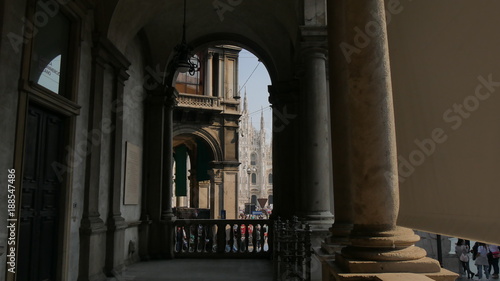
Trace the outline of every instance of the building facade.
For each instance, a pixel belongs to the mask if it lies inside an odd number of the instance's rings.
[[[248,102],[246,92],[245,94],[240,121],[239,142],[240,167],[239,168],[239,209],[247,214],[251,214],[253,210],[263,208],[272,210],[273,200],[272,148],[272,143],[267,137],[264,125],[264,117],[262,112],[260,118],[260,128],[258,129],[253,126],[252,121],[251,114],[248,110]],[[267,199],[262,207],[257,199]]]
[[[210,209],[210,218],[222,218],[233,219],[238,216],[238,196],[239,160],[238,149],[239,137],[240,99],[238,91],[238,55],[242,48],[226,45],[219,45],[197,52],[196,56],[199,64],[199,69],[191,75],[187,72],[178,74],[176,81],[176,88],[178,95],[173,113],[173,140],[175,169],[174,173],[175,179],[174,184],[173,203],[176,208],[188,207],[193,208]]]

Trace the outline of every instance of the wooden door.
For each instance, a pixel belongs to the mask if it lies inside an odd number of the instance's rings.
[[[20,226],[19,241],[19,264],[17,276],[17,281],[51,281],[56,279],[56,268],[58,260],[58,241],[60,237],[58,227],[60,204],[60,189],[62,185],[53,168],[53,163],[62,163],[64,118],[47,110],[34,106],[30,106],[28,111],[24,160]]]

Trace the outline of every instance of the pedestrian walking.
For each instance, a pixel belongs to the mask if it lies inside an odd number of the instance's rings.
[[[473,278],[475,273],[470,270],[469,261],[469,257],[470,249],[469,245],[467,245],[463,239],[459,239],[457,243],[456,242],[455,252],[458,258],[460,265],[468,279],[472,279]]]
[[[483,271],[487,279],[489,279],[490,274],[489,273],[489,265],[488,258],[487,256],[489,251],[487,245],[484,243],[479,242],[478,245],[477,256],[476,254],[475,264],[478,270],[478,278],[481,279],[482,277]]]
[[[499,266],[500,250],[499,246],[495,245],[488,245],[488,252],[489,270],[490,274],[492,269],[493,271],[492,278],[497,279],[499,278]]]

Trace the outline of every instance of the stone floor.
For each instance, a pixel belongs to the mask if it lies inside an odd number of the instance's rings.
[[[264,260],[254,259],[250,260],[244,259],[178,259],[174,260],[167,260],[142,262],[131,265],[124,271],[121,277],[116,278],[117,281],[165,281],[169,280],[176,281],[192,281],[196,280],[211,281],[219,281],[223,280],[232,281],[253,281],[257,280],[262,281],[271,281],[273,277],[272,264],[271,260]]]
[[[486,279],[486,278],[483,274],[483,278],[482,279],[478,279],[478,277],[476,276],[472,279],[468,279],[465,277],[460,277],[455,280],[457,281],[468,281],[473,280],[490,281],[499,281],[500,279],[492,279],[490,276],[490,279]]]

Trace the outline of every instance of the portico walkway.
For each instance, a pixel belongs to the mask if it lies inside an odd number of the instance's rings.
[[[177,281],[193,281],[197,280],[210,281],[230,280],[233,281],[253,281],[257,280],[262,281],[271,281],[273,278],[272,261],[255,259],[250,260],[246,259],[177,259],[173,260],[166,260],[142,262],[131,265],[123,273],[122,280],[132,281],[164,281],[168,280]]]

